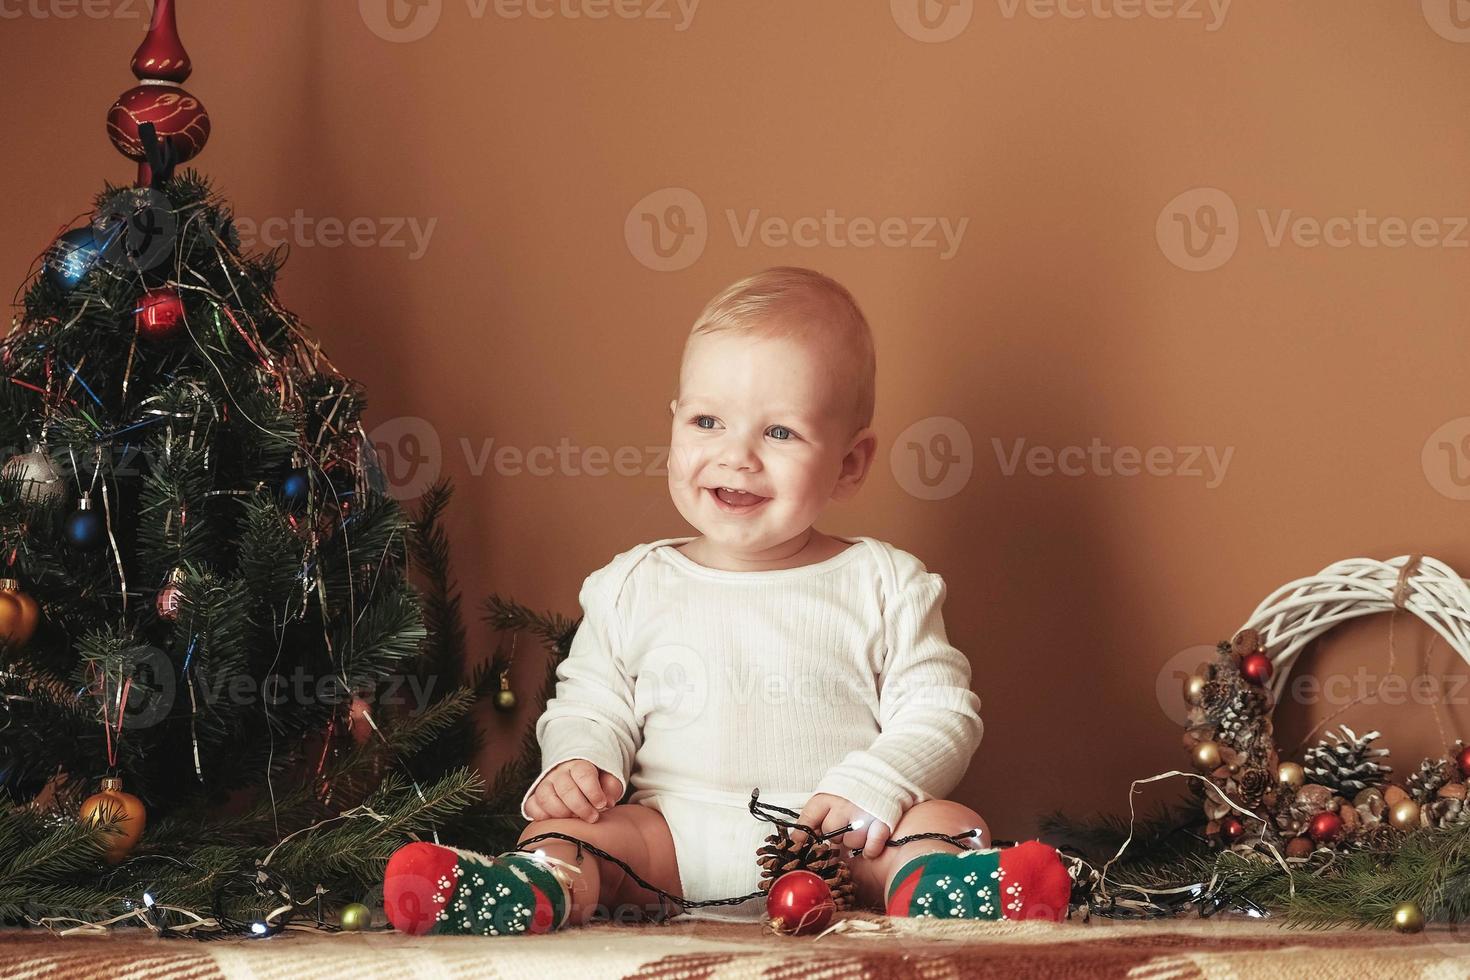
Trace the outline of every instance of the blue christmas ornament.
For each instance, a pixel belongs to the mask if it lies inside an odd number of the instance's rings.
[[[303,503],[308,497],[310,490],[310,478],[308,470],[301,468],[295,468],[287,472],[281,486],[281,493],[287,503],[293,506]]]
[[[69,230],[58,237],[46,254],[44,261],[46,275],[54,284],[67,292],[81,282],[101,258],[103,247],[95,238],[93,229],[90,225]]]
[[[92,502],[89,496],[84,495],[79,502],[79,509],[70,515],[66,521],[65,532],[68,543],[74,548],[83,551],[93,551],[105,544],[105,523],[100,514],[92,508]]]

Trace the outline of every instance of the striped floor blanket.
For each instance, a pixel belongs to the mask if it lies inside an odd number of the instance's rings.
[[[40,930],[0,930],[0,978],[165,978],[356,979],[363,978],[489,977],[534,979],[619,977],[676,980],[822,977],[834,980],[976,978],[1144,978],[1148,980],[1280,980],[1284,978],[1460,978],[1470,976],[1470,928],[1433,927],[1415,936],[1375,930],[1290,930],[1259,920],[1228,919],[1071,923],[1011,922],[975,923],[890,919],[858,913],[844,918],[837,931],[818,937],[783,938],[765,933],[757,925],[677,920],[662,926],[599,925],[543,936],[497,938],[405,936],[387,931],[353,934],[287,933],[265,939],[161,940],[139,930],[59,938]]]

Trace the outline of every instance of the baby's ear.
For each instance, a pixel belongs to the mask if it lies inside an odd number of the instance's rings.
[[[842,467],[833,495],[834,499],[844,500],[854,495],[864,482],[873,462],[877,445],[876,432],[870,427],[866,427],[856,434],[850,447],[842,462]]]
[[[669,404],[669,408],[671,417],[675,414],[676,410],[677,402],[677,398],[672,398]]]

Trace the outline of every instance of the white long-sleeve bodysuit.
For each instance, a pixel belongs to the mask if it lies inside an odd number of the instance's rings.
[[[705,899],[750,893],[760,880],[754,852],[772,827],[749,816],[750,790],[760,788],[761,800],[799,810],[814,793],[830,793],[851,801],[892,828],[910,805],[948,793],[961,778],[982,735],[979,697],[971,691],[969,661],[948,642],[941,614],[946,585],[913,555],[870,537],[843,537],[851,546],[831,559],[798,568],[741,572],[703,567],[674,548],[692,537],[662,539],[627,550],[586,578],[579,597],[584,615],[537,730],[545,771],[569,759],[586,759],[633,789],[628,801],[660,810],[672,830],[684,898]],[[709,912],[710,917],[748,918],[760,914],[759,902]]]

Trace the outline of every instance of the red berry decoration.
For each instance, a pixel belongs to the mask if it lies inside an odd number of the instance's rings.
[[[1219,832],[1221,839],[1227,843],[1233,843],[1238,840],[1244,835],[1245,829],[1241,820],[1233,816],[1227,816],[1220,821]]]
[[[1470,777],[1470,746],[1466,746],[1460,750],[1456,757],[1456,762],[1461,774]]]
[[[1242,658],[1240,666],[1240,672],[1249,682],[1258,686],[1262,686],[1270,680],[1273,672],[1273,667],[1269,658],[1262,651],[1255,651]]]
[[[1325,811],[1314,816],[1309,824],[1309,834],[1313,840],[1322,843],[1334,841],[1341,835],[1343,828],[1341,819],[1336,813]]]
[[[135,323],[139,335],[147,341],[161,341],[176,336],[183,324],[184,310],[182,301],[177,292],[169,287],[147,290],[139,300],[135,312]]]
[[[824,879],[811,871],[795,870],[782,875],[771,886],[767,902],[767,912],[772,930],[782,935],[802,935],[821,930],[831,922],[836,908],[830,888]]]

